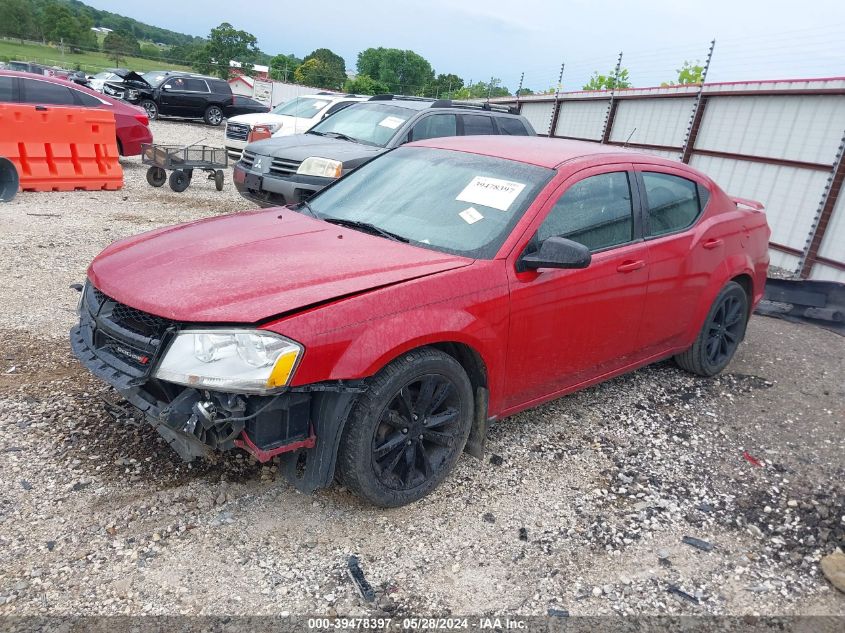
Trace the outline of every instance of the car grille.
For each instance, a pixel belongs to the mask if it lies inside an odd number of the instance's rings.
[[[95,353],[110,365],[117,366],[128,374],[138,376],[146,374],[156,358],[167,330],[176,325],[174,321],[136,309],[112,299],[91,284],[86,284],[81,320],[81,324],[90,330],[90,344]]]
[[[248,140],[250,129],[249,125],[234,123],[228,123],[226,129],[226,138],[234,140],[244,141]]]
[[[244,150],[241,156],[240,162],[244,167],[248,168],[252,168],[255,160],[255,153]]]
[[[274,158],[269,171],[270,174],[278,176],[290,176],[295,174],[302,161],[297,161],[279,158]]]

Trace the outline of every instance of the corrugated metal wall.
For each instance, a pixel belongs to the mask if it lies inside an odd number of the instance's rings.
[[[601,140],[608,109],[609,100],[602,99],[598,100],[568,101],[562,103],[554,134],[558,136],[571,137],[597,141]]]
[[[680,148],[683,144],[694,104],[694,98],[674,98],[670,99],[640,99],[619,102],[610,136],[611,141],[667,146]]]
[[[825,188],[832,179],[837,150],[845,132],[845,78],[752,82],[699,86],[675,86],[617,91],[606,137],[611,144],[625,145],[643,152],[673,159],[685,158],[692,165],[710,176],[731,194],[764,202],[771,228],[772,264],[798,273],[802,259],[810,257],[809,277],[845,281],[845,187],[835,202],[816,254],[810,244]],[[553,136],[600,141],[605,133],[610,97],[594,92],[562,93],[557,102],[547,96],[526,97],[520,108],[540,134],[545,134],[559,107]]]
[[[538,134],[545,135],[549,133],[554,106],[553,102],[541,102],[537,103],[523,103],[519,111],[531,124]]]

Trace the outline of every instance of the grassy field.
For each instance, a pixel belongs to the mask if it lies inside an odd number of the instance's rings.
[[[0,58],[8,57],[13,60],[19,60],[72,69],[78,68],[86,72],[93,74],[105,68],[114,67],[114,61],[109,59],[105,54],[98,52],[83,52],[74,54],[67,51],[62,55],[60,49],[45,45],[23,44],[11,41],[0,40]],[[132,57],[127,57],[121,61],[120,65],[141,72],[160,69],[191,70],[188,66],[180,65],[165,61],[161,61]]]

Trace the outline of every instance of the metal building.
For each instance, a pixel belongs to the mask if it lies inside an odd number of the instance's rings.
[[[714,178],[728,193],[764,202],[772,231],[770,246],[772,264],[793,271],[801,277],[845,282],[845,208],[843,144],[845,140],[845,77],[718,83],[609,91],[585,91],[502,99],[495,101],[519,105],[521,111],[542,135],[623,145],[689,163]]]

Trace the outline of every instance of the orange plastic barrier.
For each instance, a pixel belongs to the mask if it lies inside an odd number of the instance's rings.
[[[123,172],[118,160],[114,114],[109,111],[97,109],[25,104],[0,104],[0,155],[5,156],[13,162],[18,172],[21,190],[38,191],[55,191],[119,189],[123,186]]]

